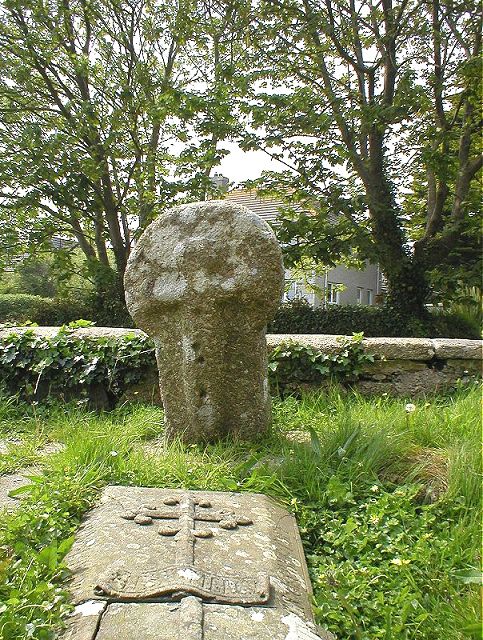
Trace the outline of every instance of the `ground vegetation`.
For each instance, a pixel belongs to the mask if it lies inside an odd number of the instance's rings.
[[[110,414],[96,415],[75,404],[29,405],[4,397],[0,400],[0,438],[8,445],[0,473],[36,463],[30,488],[19,490],[20,506],[0,519],[0,637],[4,640],[50,640],[70,609],[63,557],[71,544],[82,515],[93,505],[106,483],[212,490],[261,492],[270,495],[293,512],[299,524],[314,588],[316,620],[341,637],[356,640],[475,638],[481,637],[479,590],[481,579],[479,551],[481,496],[479,389],[475,387],[450,396],[435,397],[413,403],[384,396],[370,400],[335,389],[331,392],[274,401],[274,425],[270,437],[254,445],[228,442],[207,446],[162,445],[162,409],[145,406],[122,407]],[[65,449],[47,456],[38,454],[49,443],[64,443]]]

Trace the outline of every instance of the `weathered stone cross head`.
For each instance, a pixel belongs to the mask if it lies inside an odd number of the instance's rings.
[[[182,565],[192,565],[194,561],[194,546],[196,538],[212,538],[214,532],[210,529],[196,528],[196,522],[210,522],[217,523],[220,528],[229,530],[236,529],[240,526],[247,526],[253,524],[253,520],[243,515],[237,515],[233,511],[223,510],[211,510],[211,502],[203,499],[194,499],[189,496],[183,496],[179,498],[169,497],[163,500],[164,507],[159,507],[151,505],[142,505],[137,511],[130,511],[120,516],[124,519],[133,521],[137,524],[143,526],[151,525],[155,520],[178,519],[178,526],[161,526],[157,533],[163,536],[173,536],[177,543],[176,557],[178,563]]]

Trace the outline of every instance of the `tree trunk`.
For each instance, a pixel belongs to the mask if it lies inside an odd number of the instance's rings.
[[[414,317],[423,321],[427,315],[425,305],[429,293],[429,289],[423,265],[411,255],[400,220],[400,212],[394,197],[392,186],[385,174],[382,134],[373,129],[369,138],[370,159],[361,175],[367,195],[372,227],[372,234],[377,252],[377,257],[388,284],[388,295],[387,304],[406,317]]]
[[[412,318],[423,321],[427,319],[428,312],[425,306],[429,292],[429,288],[426,275],[423,267],[415,260],[409,258],[396,269],[392,268],[385,268],[381,263],[381,266],[387,279],[388,286],[387,305],[394,309],[405,318]]]

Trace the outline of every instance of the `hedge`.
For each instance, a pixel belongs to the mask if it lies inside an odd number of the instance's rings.
[[[283,334],[319,334],[348,335],[361,332],[367,337],[437,337],[477,339],[481,337],[475,330],[474,326],[458,314],[428,313],[424,321],[412,318],[405,318],[389,307],[343,305],[331,305],[327,308],[313,307],[303,300],[295,300],[291,302],[282,304],[268,329],[268,333]]]
[[[87,314],[87,309],[83,304],[61,299],[45,298],[36,295],[26,294],[2,294],[0,297],[0,324],[22,324],[30,322],[43,326],[59,326],[83,317]]]
[[[60,326],[81,319],[91,320],[100,326],[118,326],[131,327],[132,323],[126,308],[120,311],[118,303],[117,307],[110,299],[98,301],[95,306],[92,300],[85,301],[81,300],[75,301],[69,298],[44,298],[36,295],[24,294],[0,294],[0,324],[19,324],[32,323],[41,326]]]
[[[268,328],[268,333],[299,334],[319,334],[350,335],[363,332],[366,337],[437,337],[477,339],[481,337],[473,324],[462,315],[445,313],[428,313],[424,321],[412,318],[404,318],[391,308],[371,306],[331,305],[326,308],[314,308],[302,299],[281,305],[273,321]],[[107,298],[99,301],[94,305],[84,301],[74,301],[70,299],[48,298],[25,294],[1,294],[0,299],[0,324],[23,324],[29,322],[44,326],[60,326],[82,318],[93,321],[99,326],[109,326],[132,327],[132,322],[125,308]]]

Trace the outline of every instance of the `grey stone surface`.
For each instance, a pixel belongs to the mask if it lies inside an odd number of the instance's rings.
[[[102,617],[107,608],[107,602],[98,600],[90,600],[77,605],[71,615],[67,620],[67,627],[62,636],[62,640],[95,640],[100,623]],[[114,635],[113,640],[117,640]]]
[[[8,496],[10,492],[26,485],[30,484],[29,475],[37,475],[42,472],[38,468],[28,467],[11,474],[0,476],[0,510],[5,508],[9,510],[15,509],[18,505],[18,498]]]
[[[6,508],[10,511],[19,505],[18,498],[9,496],[9,493],[23,486],[30,484],[29,476],[39,475],[43,471],[37,466],[29,466],[8,474],[0,475],[0,509]],[[65,445],[60,442],[51,442],[46,444],[35,453],[41,458],[61,452],[65,449]],[[0,456],[8,456],[12,449],[23,444],[23,440],[12,438],[14,439],[4,439],[0,440]]]
[[[377,338],[365,338],[363,344],[369,350],[390,360],[412,359],[417,360],[427,360],[433,357],[452,360],[483,359],[483,340],[454,339],[450,338],[409,338],[379,337]],[[266,339],[268,348],[272,349],[280,343],[289,341],[316,347],[326,353],[335,353],[341,348],[337,340],[340,336],[320,334],[267,334]],[[91,338],[102,337],[122,337],[133,334],[141,336],[147,335],[142,331],[137,329],[102,327],[92,327],[73,330],[73,335],[84,336]],[[8,329],[0,329],[0,340],[13,332],[22,332],[29,330],[40,336],[51,336],[58,333],[59,327],[17,327]]]
[[[482,349],[482,341],[477,340],[453,339],[437,338],[439,339],[433,339],[433,343],[436,357],[440,359],[472,359],[481,360],[483,356]]]
[[[443,372],[428,368],[424,371],[404,372],[399,372],[395,375],[388,378],[384,375],[381,379],[376,376],[369,380],[362,380],[357,383],[357,390],[363,394],[374,395],[379,395],[383,393],[388,393],[392,395],[412,398],[433,393],[448,387],[450,383]]]
[[[264,221],[244,207],[222,201],[210,201],[179,206],[163,213],[144,232],[130,256],[125,277],[126,303],[136,323],[155,340],[168,437],[180,437],[187,441],[212,441],[230,435],[245,439],[256,437],[267,429],[270,419],[270,400],[267,377],[266,324],[275,314],[283,290],[284,274],[280,248],[273,232]]]
[[[379,356],[383,356],[389,360],[431,360],[434,356],[434,349],[431,339],[423,338],[399,338],[395,337],[387,338],[364,338],[363,345],[367,352]]]
[[[9,509],[15,508],[18,504],[16,499],[9,496],[10,492],[29,483],[22,474],[14,473],[16,474],[8,474],[0,477],[0,509],[6,508]]]
[[[0,439],[0,455],[4,455],[9,453],[12,449],[12,448],[22,444],[22,440],[15,438],[9,439],[5,438],[7,439]]]
[[[144,454],[156,456],[164,455],[167,450],[168,444],[163,436],[161,436],[141,443],[140,448]]]
[[[434,348],[431,339],[419,338],[377,337],[373,338],[365,338],[362,343],[366,351],[380,357],[384,357],[390,360],[430,360],[434,355]],[[267,339],[268,348],[273,348],[283,342],[293,342],[313,347],[327,354],[333,354],[341,351],[340,336],[334,335],[312,334],[268,334]]]
[[[53,454],[61,452],[65,449],[65,445],[60,442],[49,442],[35,452],[39,457],[45,457]],[[22,445],[25,443],[20,439],[14,438],[12,439],[0,439],[0,455],[7,455],[11,452],[17,447]]]
[[[289,441],[299,444],[311,444],[311,436],[310,432],[301,430],[291,430],[286,433],[285,436]]]
[[[420,393],[432,393],[445,389],[451,389],[461,380],[469,382],[472,376],[482,376],[482,340],[438,339],[430,339],[432,351],[429,350],[428,340],[422,339],[422,348],[420,339],[398,338],[368,338],[364,342],[367,351],[385,359],[364,366],[362,378],[351,385],[364,393],[386,393],[398,395],[411,393],[411,388],[420,390]],[[336,336],[301,334],[273,335],[267,335],[268,348],[272,349],[282,342],[292,341],[312,346],[328,354],[336,352],[341,348]],[[161,404],[156,366],[153,361],[153,368],[147,368],[143,381],[127,389],[120,402],[139,401]],[[131,329],[95,328],[82,330],[87,335],[98,335],[106,335],[110,334],[121,337],[133,332]],[[318,386],[297,382],[286,386],[294,392],[324,388],[324,382]],[[394,384],[397,380],[397,376],[404,372],[422,373],[415,377],[413,386],[408,375],[404,384]],[[46,329],[55,333],[59,328],[37,327],[33,329],[41,335]],[[436,368],[438,375],[433,375],[431,368]],[[421,357],[412,356],[419,351]],[[145,335],[142,331],[136,331],[141,335]]]
[[[117,337],[121,338],[129,335],[146,336],[144,332],[138,329],[110,327],[97,327],[92,327],[72,329],[72,335],[83,337],[96,338]],[[52,337],[58,334],[60,326],[42,327],[33,327],[27,326],[25,327],[16,327],[0,329],[0,340],[13,333],[24,333],[27,331],[33,331],[35,335],[43,337]]]
[[[318,635],[311,613],[311,588],[300,539],[294,518],[270,499],[263,495],[210,492],[188,492],[176,490],[110,486],[105,489],[100,504],[87,516],[65,561],[73,572],[70,590],[77,606],[63,640],[128,640],[140,635],[145,640],[224,640],[230,638],[249,640],[313,640],[332,637],[326,634]],[[96,612],[95,601],[108,604]],[[99,629],[92,637],[85,629]]]
[[[445,375],[441,372],[433,369],[429,369],[425,371],[402,373],[396,377],[392,384],[393,384],[395,395],[411,397],[433,393],[438,391],[445,386]]]
[[[448,359],[446,363],[444,370],[448,372],[452,372],[453,371],[461,376],[470,375],[482,375],[482,361],[477,359],[472,360]]]
[[[376,374],[381,374],[390,375],[402,371],[426,371],[428,368],[428,361],[424,360],[389,360],[383,359],[385,360],[376,360],[371,363],[367,363],[363,365],[363,375],[368,374],[372,376]]]
[[[157,599],[170,598],[170,581],[183,582],[184,588],[189,588],[185,581],[204,591],[203,584],[213,584],[207,589],[217,593],[220,587],[227,594],[234,590],[242,600],[239,604],[247,604],[250,599],[263,603],[273,599],[301,615],[311,615],[307,596],[310,590],[303,553],[295,522],[292,516],[264,495],[212,492],[187,492],[176,490],[134,487],[110,486],[105,489],[101,502],[87,517],[77,535],[75,544],[67,557],[67,562],[74,574],[70,588],[76,603],[96,598],[118,600]],[[267,575],[276,587],[264,595],[258,595],[258,582],[263,587]],[[186,516],[183,505],[186,500],[191,502],[192,516]],[[188,538],[183,524],[189,520]],[[164,588],[165,594],[152,595]]]
[[[193,596],[186,596],[178,603],[114,603],[96,602],[102,609],[102,613],[77,613],[87,605],[91,607],[91,602],[76,607],[74,614],[67,622],[67,628],[62,636],[62,640],[132,640],[139,637],[145,640],[336,640],[333,634],[291,613],[284,615],[274,609],[262,607],[245,607],[202,603]]]
[[[81,618],[76,621],[79,626],[78,635],[73,635],[74,627],[68,640],[129,640],[139,638],[146,640],[330,640],[333,635],[315,630],[314,625],[294,614],[281,615],[276,609],[257,607],[251,608],[203,603],[193,596],[187,596],[178,603],[167,604],[153,603],[141,603],[137,604],[115,603],[109,604],[99,623],[99,629],[96,636],[89,635],[90,630],[86,628],[86,620]],[[82,623],[84,628],[80,629]]]
[[[45,445],[39,452],[39,456],[43,457],[59,453],[64,451],[66,447],[64,443],[58,442],[50,442]]]
[[[339,339],[345,336],[318,334],[267,334],[266,341],[270,351],[282,343],[294,343],[312,347],[321,351],[329,355],[335,354],[341,351],[342,347]]]

